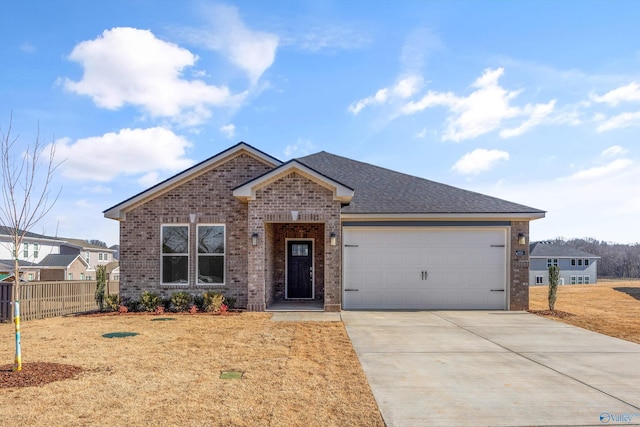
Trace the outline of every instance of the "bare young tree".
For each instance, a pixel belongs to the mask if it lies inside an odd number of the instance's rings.
[[[12,299],[15,329],[16,347],[14,370],[19,372],[22,368],[20,329],[20,288],[21,280],[18,253],[26,235],[31,230],[47,215],[54,205],[60,193],[51,194],[51,186],[54,173],[60,163],[55,163],[55,146],[52,142],[48,148],[43,146],[40,141],[39,126],[34,143],[23,147],[18,144],[18,136],[12,136],[12,114],[6,131],[0,127],[0,159],[2,171],[0,214],[0,225],[4,226],[11,234],[14,259],[14,283]]]

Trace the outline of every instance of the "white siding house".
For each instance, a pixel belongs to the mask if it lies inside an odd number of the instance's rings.
[[[551,242],[535,242],[530,245],[530,277],[529,281],[530,285],[549,285],[548,268],[554,264],[560,268],[560,284],[595,284],[597,281],[597,263],[600,257],[562,244],[555,244]]]

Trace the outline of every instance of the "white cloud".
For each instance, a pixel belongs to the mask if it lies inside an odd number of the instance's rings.
[[[619,114],[607,119],[603,119],[601,115],[598,115],[596,118],[600,123],[595,130],[600,133],[608,131],[627,127],[640,125],[640,111],[638,112],[627,112]]]
[[[223,126],[219,129],[221,133],[230,139],[234,137],[235,135],[235,129],[236,129],[234,124],[228,124]]]
[[[421,72],[427,61],[430,56],[437,51],[442,50],[444,46],[441,40],[431,29],[422,27],[412,31],[408,34],[402,47],[400,58],[402,68],[405,72],[414,73]]]
[[[503,68],[493,69],[487,69],[471,86],[477,89],[465,97],[458,96],[450,92],[438,92],[430,91],[420,99],[416,101],[411,101],[402,107],[401,113],[408,115],[416,113],[432,107],[443,106],[449,109],[450,115],[447,119],[447,127],[442,137],[443,140],[459,141],[474,138],[502,127],[507,120],[524,117],[525,121],[514,128],[503,129],[500,136],[504,138],[520,135],[533,127],[543,123],[547,116],[554,110],[555,99],[546,104],[528,104],[523,107],[512,106],[511,103],[522,91],[509,91],[500,86],[498,81],[504,72]]]
[[[508,138],[521,135],[530,129],[544,122],[544,121],[553,111],[557,100],[553,100],[546,104],[538,104],[534,106],[528,105],[522,110],[529,115],[529,118],[517,127],[513,128],[502,129],[499,133],[500,137],[504,138]]]
[[[616,145],[614,145],[602,151],[601,156],[606,157],[614,157],[621,154],[626,154],[627,150],[620,146]]]
[[[618,159],[606,165],[595,167],[579,171],[569,176],[568,179],[573,180],[583,180],[587,179],[600,178],[617,173],[633,165],[633,161],[629,159]]]
[[[364,98],[353,103],[349,107],[349,111],[355,115],[356,115],[363,109],[368,106],[385,104],[393,100],[409,98],[419,91],[423,84],[422,77],[413,75],[404,78],[398,81],[394,86],[380,89],[374,95]]]
[[[625,86],[619,87],[608,92],[601,96],[595,95],[591,95],[591,99],[595,102],[601,103],[605,103],[611,106],[615,106],[622,102],[627,102],[640,101],[640,84],[633,82]]]
[[[90,96],[97,106],[114,110],[126,104],[137,106],[153,117],[168,117],[186,125],[199,124],[211,116],[210,107],[215,106],[238,105],[247,94],[232,95],[226,86],[219,87],[210,85],[201,80],[186,80],[181,76],[185,68],[194,66],[198,58],[189,51],[174,44],[157,39],[151,31],[132,28],[114,28],[105,31],[96,39],[82,42],[76,45],[69,56],[70,60],[80,63],[85,71],[80,81],[64,80],[64,88],[77,94]]]
[[[317,148],[310,140],[306,139],[299,139],[296,143],[287,146],[284,151],[284,157],[287,159],[297,157],[301,157],[309,154]]]
[[[478,174],[490,170],[500,162],[509,160],[509,153],[504,151],[496,150],[477,149],[466,154],[453,165],[452,170],[453,170],[462,174]]]
[[[106,182],[119,175],[133,175],[146,174],[148,182],[151,178],[150,173],[156,173],[160,171],[177,172],[186,168],[193,164],[192,160],[185,157],[186,151],[191,145],[189,141],[165,128],[156,127],[147,129],[123,129],[116,133],[107,133],[101,136],[85,138],[73,142],[67,138],[56,141],[56,158],[64,161],[61,166],[63,175],[75,180],[90,180]]]
[[[275,34],[253,30],[247,27],[240,17],[236,7],[217,5],[208,9],[205,13],[211,21],[211,29],[203,32],[192,32],[192,37],[195,37],[197,42],[203,44],[210,49],[221,52],[228,60],[246,73],[252,84],[256,83],[265,71],[273,64],[279,43],[279,37]]]
[[[634,161],[625,167],[611,167],[609,173],[581,173],[581,179],[571,178],[575,175],[556,178],[542,174],[533,174],[531,181],[515,180],[504,180],[493,186],[487,186],[480,183],[472,190],[547,211],[546,218],[531,222],[531,240],[550,239],[561,236],[568,238],[578,238],[591,237],[602,240],[624,243],[640,243],[640,235],[629,230],[636,230],[637,219],[640,214],[640,194],[637,190],[637,184],[640,180],[640,162]]]
[[[19,46],[20,50],[24,52],[29,54],[34,53],[38,50],[37,49],[34,45],[29,42],[24,42]]]
[[[306,24],[303,29],[298,31],[296,35],[288,35],[282,43],[299,48],[306,51],[317,52],[324,50],[352,50],[361,48],[367,45],[371,42],[371,38],[365,32],[354,29],[352,23],[348,24],[324,23],[320,24]]]
[[[99,184],[94,186],[88,187],[83,187],[82,191],[94,194],[103,195],[107,195],[112,193],[112,189],[109,187],[102,185]]]

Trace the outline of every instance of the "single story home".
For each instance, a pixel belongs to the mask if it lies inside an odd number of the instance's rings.
[[[357,309],[480,309],[523,310],[528,308],[529,259],[528,254],[529,221],[545,217],[544,211],[323,152],[283,162],[242,142],[104,211],[105,217],[120,221],[120,295],[137,299],[145,289],[167,296],[178,290],[198,294],[211,289],[237,298],[237,305],[253,311],[264,311],[278,301],[319,301],[326,311]]]
[[[533,285],[549,285],[549,280],[548,269],[553,265],[558,266],[560,270],[559,279],[559,284],[593,284],[597,283],[597,263],[600,257],[581,250],[573,248],[567,245],[557,244],[547,241],[530,243],[530,275],[529,282]]]
[[[59,281],[82,280],[88,280],[89,277],[95,277],[95,271],[80,254],[49,254],[39,263],[40,271],[40,280],[45,281]]]

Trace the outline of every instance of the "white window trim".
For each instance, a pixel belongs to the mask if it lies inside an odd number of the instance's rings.
[[[162,286],[188,287],[190,282],[190,253],[189,255],[191,244],[191,231],[190,224],[186,223],[170,223],[166,224],[161,224],[159,238],[160,236],[160,260],[159,258],[160,266],[160,275],[159,279]],[[187,279],[185,283],[175,282],[163,282],[163,260],[165,255],[162,251],[162,246],[163,228],[166,227],[187,227],[187,253],[180,253],[166,254],[166,256],[187,256]]]
[[[226,281],[227,277],[227,266],[226,257],[227,241],[226,224],[214,223],[203,223],[201,224],[197,224],[196,231],[196,240],[195,247],[191,250],[194,250],[196,258],[196,268],[195,272],[196,278],[196,286],[205,286],[207,287],[212,286],[221,287],[225,286]],[[202,227],[211,226],[221,226],[223,229],[223,233],[224,249],[222,254],[200,254],[198,251],[198,244],[197,240],[199,235],[199,229],[202,225]],[[223,283],[214,283],[200,282],[199,277],[199,258],[201,255],[206,256],[223,256]]]

